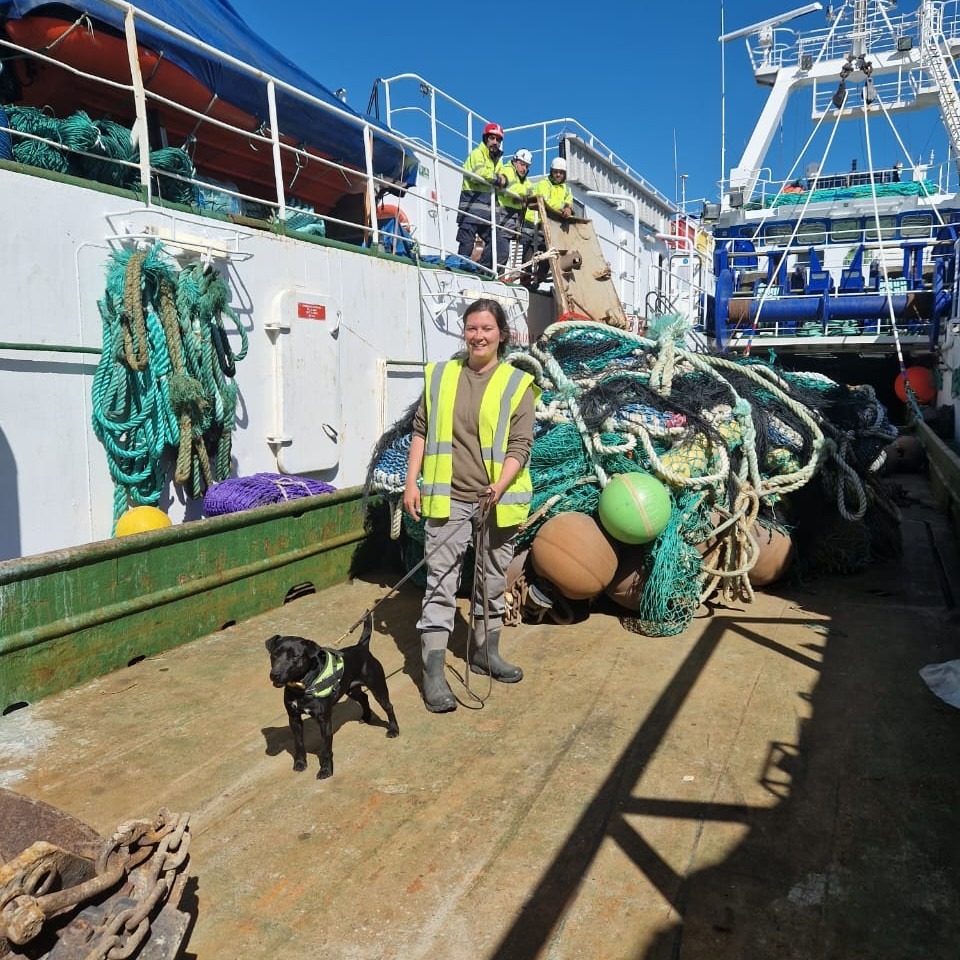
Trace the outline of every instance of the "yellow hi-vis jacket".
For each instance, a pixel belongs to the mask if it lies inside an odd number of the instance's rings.
[[[503,191],[498,194],[498,203],[503,207],[518,211],[525,208],[525,198],[533,190],[533,184],[526,176],[522,181],[512,162],[503,166],[501,171],[506,178],[507,184]]]
[[[464,175],[461,190],[467,192],[489,194],[492,188],[490,181],[503,172],[504,165],[502,155],[495,159],[491,156],[489,150],[485,144],[481,143],[468,154],[463,166]]]
[[[565,181],[559,184],[554,183],[548,176],[536,182],[531,191],[531,195],[542,196],[547,206],[559,211],[565,206],[573,207],[573,200],[572,191]],[[537,207],[527,207],[525,219],[534,222],[538,219]]]
[[[427,364],[425,372],[425,400],[427,428],[422,469],[421,514],[430,519],[444,519],[450,517],[453,458],[453,412],[458,383],[464,363],[463,359]],[[490,482],[496,482],[502,471],[507,449],[510,419],[529,386],[539,393],[530,375],[502,361],[493,373],[481,400],[478,431],[482,454]],[[511,484],[503,493],[494,510],[498,527],[510,527],[522,523],[529,514],[532,486],[529,470],[524,466]]]

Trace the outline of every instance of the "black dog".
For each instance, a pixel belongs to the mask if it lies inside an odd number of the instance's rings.
[[[294,771],[304,771],[306,766],[302,713],[306,713],[316,719],[321,730],[320,767],[317,779],[333,776],[332,734],[332,712],[334,704],[345,694],[358,703],[362,710],[362,723],[372,723],[372,716],[368,698],[362,687],[367,687],[387,714],[388,722],[386,737],[398,737],[399,730],[394,710],[389,698],[384,668],[369,650],[372,627],[372,616],[368,616],[359,643],[342,649],[325,648],[310,640],[300,637],[276,635],[267,640],[265,644],[271,658],[270,680],[276,688],[284,687],[284,701],[294,739]]]

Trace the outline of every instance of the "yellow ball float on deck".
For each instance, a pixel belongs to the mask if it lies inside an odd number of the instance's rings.
[[[170,518],[161,510],[152,506],[137,506],[126,511],[117,522],[114,535],[118,537],[130,535],[158,529],[172,525]]]

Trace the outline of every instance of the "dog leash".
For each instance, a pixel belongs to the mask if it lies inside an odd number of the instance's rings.
[[[487,653],[487,675],[488,685],[486,693],[482,697],[470,690],[470,650],[475,638],[475,599],[479,593],[482,597],[484,636],[489,636],[489,598],[487,581],[483,571],[487,534],[487,526],[490,510],[490,494],[482,494],[478,500],[478,509],[471,517],[455,522],[442,540],[413,567],[385,594],[363,613],[332,646],[337,647],[359,626],[372,616],[377,607],[396,593],[454,533],[464,523],[472,523],[474,527],[474,579],[470,604],[466,664],[463,677],[448,663],[447,668],[456,676],[465,689],[468,697],[482,708],[492,692],[493,679],[489,664],[489,649]]]
[[[487,524],[490,508],[489,495],[483,494],[478,501],[478,509],[472,519],[474,523],[474,549],[475,553],[474,578],[470,601],[465,677],[462,681],[468,696],[482,706],[491,695],[493,680],[489,662],[489,649],[486,645],[489,634],[489,600],[487,579],[483,572],[484,558],[486,554]],[[488,687],[483,697],[478,696],[470,688],[470,652],[475,639],[475,600],[478,595],[478,586],[482,600]]]
[[[413,567],[383,596],[370,607],[339,637],[333,646],[337,646],[352,633],[371,616],[378,606],[395,594],[427,561],[432,554],[447,542],[453,534],[462,524],[471,522],[473,518],[466,518],[453,524],[442,541],[435,546],[434,550],[429,553],[425,552],[424,557]]]

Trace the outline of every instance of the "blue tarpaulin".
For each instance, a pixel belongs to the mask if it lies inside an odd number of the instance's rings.
[[[360,115],[336,98],[333,93],[260,39],[225,0],[138,0],[135,7],[220,51],[358,119]],[[266,123],[268,119],[265,81],[223,62],[142,19],[136,19],[138,42],[179,66],[222,99]],[[337,161],[364,170],[364,143],[360,125],[298,98],[278,87],[276,93],[279,129],[283,134],[330,156]],[[0,0],[0,21],[21,19],[31,13],[56,17],[85,14],[123,32],[124,11],[99,0],[52,4],[37,0]],[[376,133],[386,128],[367,117],[374,130],[374,174],[413,185],[417,167],[414,155]]]

